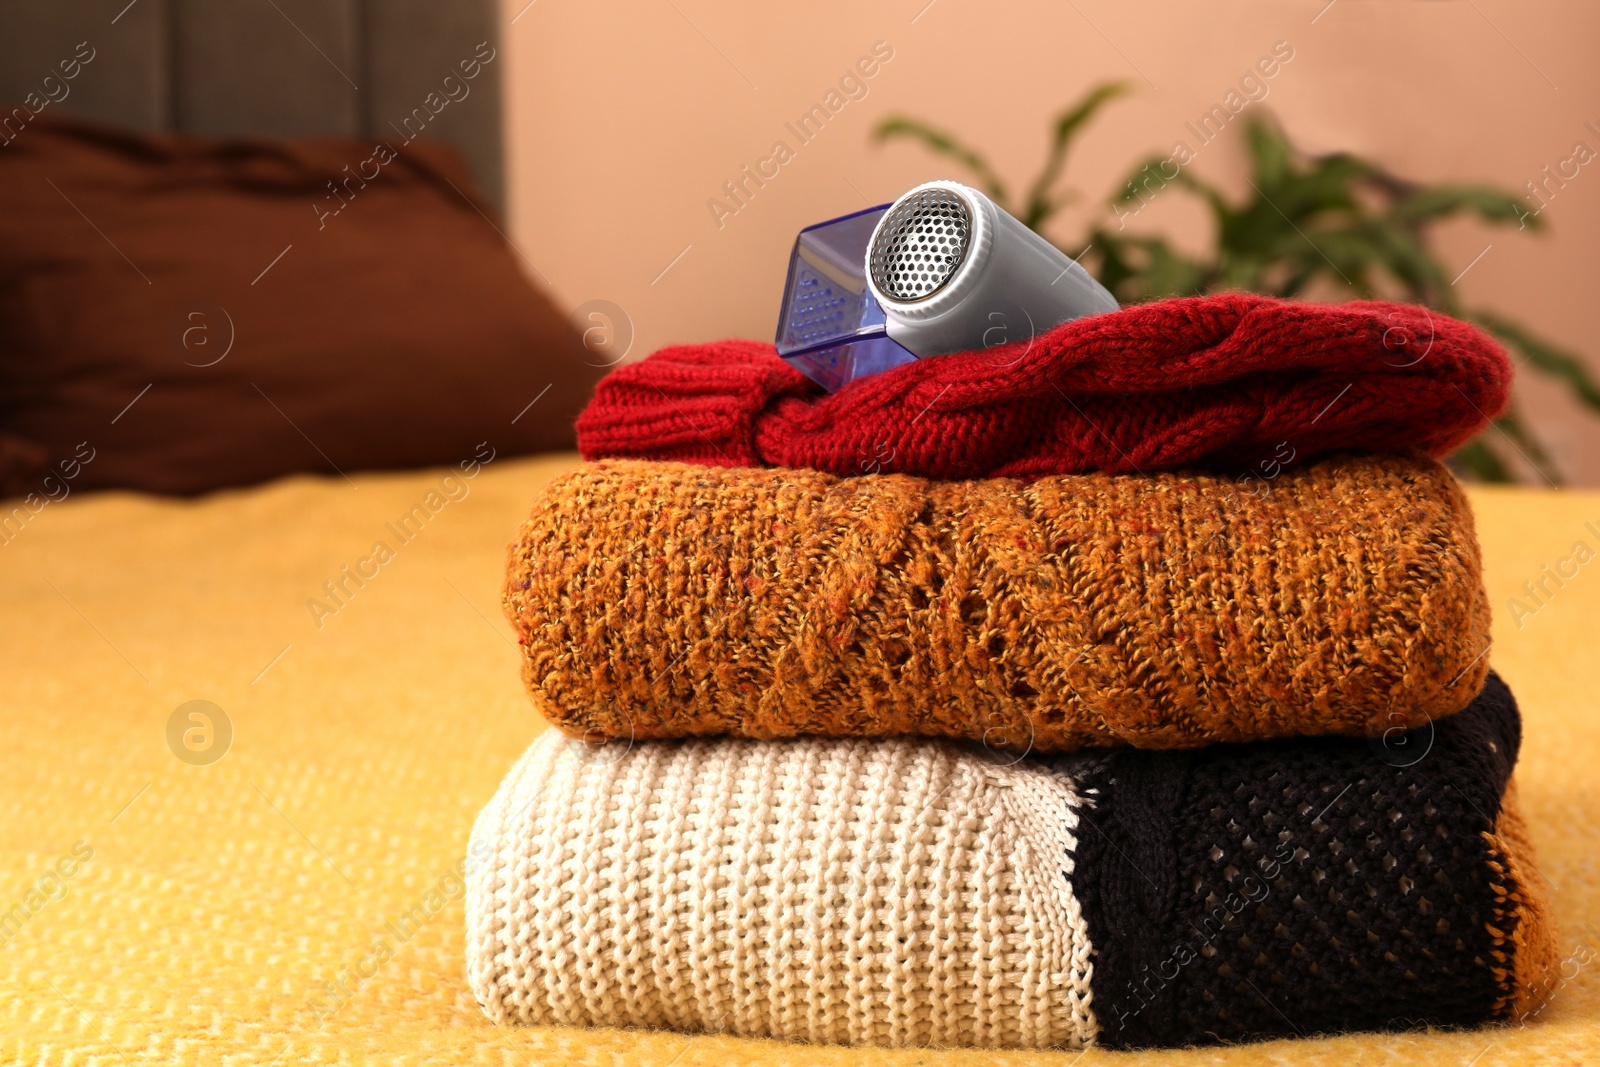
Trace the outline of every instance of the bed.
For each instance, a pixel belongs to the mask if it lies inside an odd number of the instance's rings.
[[[1075,1056],[805,1048],[710,1035],[494,1027],[484,1020],[463,978],[463,919],[457,870],[474,817],[540,726],[517,679],[517,652],[498,603],[504,551],[537,486],[577,461],[575,456],[491,461],[332,615],[308,608],[385,530],[439,488],[451,470],[289,479],[188,502],[124,493],[75,496],[51,506],[0,552],[0,593],[12,624],[0,661],[5,693],[0,860],[10,910],[66,856],[75,873],[0,946],[0,1059],[10,1062],[739,1063],[1074,1063]],[[1600,1041],[1600,873],[1595,866],[1600,789],[1589,772],[1600,756],[1587,663],[1600,633],[1600,584],[1580,573],[1518,627],[1506,605],[1600,520],[1600,494],[1484,488],[1472,491],[1496,613],[1494,664],[1518,693],[1527,720],[1521,795],[1557,909],[1567,982],[1546,1014],[1526,1027],[1478,1032],[1364,1036],[1149,1056],[1160,1063],[1535,1062],[1577,1062]],[[218,707],[211,730],[168,745],[169,722],[195,699]],[[1131,1054],[1089,1052],[1082,1062],[1144,1062]]]
[[[24,1063],[825,1063],[830,1064],[1115,1063],[1579,1062],[1600,1043],[1599,787],[1589,771],[1600,758],[1590,666],[1600,634],[1600,582],[1573,560],[1575,540],[1600,546],[1600,494],[1514,489],[1472,490],[1495,610],[1494,666],[1517,691],[1527,721],[1520,791],[1560,922],[1564,985],[1550,1010],[1526,1027],[1476,1032],[1372,1035],[1152,1055],[849,1050],[664,1032],[495,1027],[484,1019],[463,975],[462,859],[474,817],[542,726],[518,680],[518,648],[498,602],[507,546],[538,487],[579,461],[572,453],[519,459],[488,448],[447,467],[388,471],[324,469],[188,498],[85,489],[68,478],[0,531],[0,596],[10,625],[0,658],[7,713],[0,720],[0,1061]],[[438,71],[497,34],[495,3],[125,0],[63,5],[15,4],[0,42],[0,92],[15,98],[83,40],[100,43],[92,78],[78,80],[61,110],[130,127],[235,136],[380,135],[387,116],[406,112]],[[457,147],[490,203],[503,203],[498,87],[482,81],[481,107],[451,111],[431,132]]]

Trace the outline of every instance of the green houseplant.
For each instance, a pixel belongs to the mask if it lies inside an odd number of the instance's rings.
[[[1082,241],[1081,260],[1122,303],[1240,288],[1285,297],[1305,296],[1314,289],[1415,302],[1475,323],[1492,334],[1525,366],[1561,380],[1584,406],[1600,413],[1600,389],[1578,358],[1511,320],[1461,304],[1452,273],[1431,249],[1428,230],[1438,222],[1461,215],[1538,230],[1544,224],[1517,195],[1482,184],[1416,184],[1349,152],[1310,156],[1297,150],[1274,121],[1252,114],[1241,123],[1249,157],[1248,190],[1238,201],[1198,178],[1171,157],[1153,157],[1140,163],[1120,186]],[[987,195],[1039,233],[1077,195],[1061,182],[1071,144],[1102,107],[1129,89],[1115,82],[1100,85],[1053,118],[1044,165],[1016,199],[983,154],[949,133],[909,116],[891,116],[873,131],[876,141],[909,138],[963,166]],[[1555,485],[1561,475],[1514,406],[1451,458],[1456,467],[1486,481],[1512,481],[1511,453],[1520,454],[1535,473]],[[1199,256],[1184,254],[1162,236],[1127,231],[1125,218],[1171,187],[1203,199],[1213,220],[1212,246]]]

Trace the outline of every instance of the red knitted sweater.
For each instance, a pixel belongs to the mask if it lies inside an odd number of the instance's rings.
[[[1193,465],[1253,468],[1341,449],[1382,450],[1418,447],[1441,456],[1467,441],[1506,406],[1512,370],[1503,349],[1475,327],[1416,306],[1376,302],[1316,305],[1233,293],[1162,301],[1064,324],[1031,341],[917,361],[826,394],[761,342],[735,341],[667,348],[607,376],[577,423],[579,446],[586,458],[629,457],[729,466],[810,467],[840,475],[895,472],[945,480],[997,476],[1028,478],[1090,471],[1139,472]]]

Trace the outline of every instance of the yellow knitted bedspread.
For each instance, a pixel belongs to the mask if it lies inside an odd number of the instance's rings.
[[[518,680],[518,655],[498,602],[506,548],[537,487],[576,460],[496,461],[469,479],[460,470],[286,481],[188,503],[126,495],[71,496],[0,532],[0,701],[0,1062],[95,1064],[487,1063],[492,1064],[1071,1064],[1079,1055],[852,1050],[668,1033],[496,1028],[483,1019],[464,982],[459,867],[473,818],[539,727]],[[1567,979],[1547,1013],[1523,1027],[1474,1032],[1363,1036],[1140,1056],[1089,1051],[1081,1065],[1271,1063],[1583,1063],[1600,1045],[1600,569],[1600,493],[1472,490],[1495,615],[1493,663],[1516,692],[1526,721],[1518,790],[1554,901]]]

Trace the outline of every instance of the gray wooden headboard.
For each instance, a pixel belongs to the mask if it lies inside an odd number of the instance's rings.
[[[331,134],[391,138],[407,117],[421,112],[407,129],[415,130],[426,119],[426,134],[449,142],[463,153],[481,190],[503,208],[500,67],[497,0],[131,0],[7,0],[0,8],[0,101],[9,109],[32,93],[50,97],[60,112],[128,126],[205,134],[288,136]],[[59,63],[73,60],[81,41],[89,44],[94,56],[69,83],[61,81]],[[465,82],[459,65],[478,61],[479,76]]]

